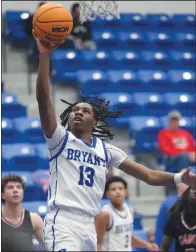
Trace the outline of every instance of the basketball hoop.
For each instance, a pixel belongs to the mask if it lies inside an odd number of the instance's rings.
[[[91,20],[89,21],[95,20],[97,16],[101,17],[103,19],[107,17],[110,18],[115,17],[119,19],[120,17],[118,10],[119,5],[118,2],[119,1],[79,1],[81,13],[81,19],[80,17],[81,22],[86,22],[84,21]]]

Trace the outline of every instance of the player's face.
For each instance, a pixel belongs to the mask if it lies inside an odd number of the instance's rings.
[[[2,194],[2,199],[6,201],[8,203],[16,204],[21,203],[21,202],[23,199],[24,191],[21,183],[17,182],[8,182],[5,187],[4,190],[4,192]]]
[[[96,122],[94,118],[94,112],[92,107],[90,104],[82,102],[73,107],[71,114],[70,112],[69,125],[71,131],[78,131],[81,133],[86,133],[90,132],[90,134],[95,126],[96,126]]]
[[[109,187],[109,189],[107,193],[107,197],[111,199],[112,203],[120,205],[121,203],[122,205],[127,196],[127,190],[124,186],[123,183],[119,182],[113,182]]]
[[[190,189],[189,198],[190,202],[196,204],[196,185],[195,187],[191,187]]]

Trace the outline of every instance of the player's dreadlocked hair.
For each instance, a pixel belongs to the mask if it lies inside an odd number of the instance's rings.
[[[181,196],[179,200],[169,209],[168,213],[171,214],[178,214],[182,213],[183,210],[187,207],[188,207],[189,195],[191,187],[188,187],[185,191]]]
[[[103,125],[99,125],[94,128],[92,132],[93,135],[99,137],[104,138],[108,137],[111,139],[113,139],[114,134],[110,131],[110,127],[113,125],[109,125],[107,121],[107,118],[117,118],[121,116],[123,112],[122,110],[114,111],[109,111],[108,107],[110,102],[100,98],[91,96],[85,96],[81,93],[81,101],[79,102],[84,102],[90,104],[92,107],[94,112],[94,116],[96,121],[101,123]],[[67,125],[69,118],[71,112],[73,107],[79,103],[77,102],[72,104],[66,101],[61,99],[61,101],[69,105],[69,106],[60,116],[61,121],[61,125],[64,127]]]

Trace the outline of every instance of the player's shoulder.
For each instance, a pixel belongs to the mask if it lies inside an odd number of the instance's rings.
[[[105,143],[107,152],[112,153],[116,153],[114,154],[119,153],[120,155],[120,153],[124,155],[126,154],[119,148],[111,144],[107,143]]]
[[[110,204],[106,203],[108,204],[106,204],[102,207],[102,211],[105,211],[108,210],[106,211],[111,210],[111,208]]]
[[[43,221],[41,217],[37,213],[33,212],[29,212],[32,224],[35,230],[37,227],[43,226]]]
[[[111,214],[111,211],[109,207],[107,206],[109,205],[105,205],[101,210],[100,214],[98,215],[102,217],[100,218],[106,219],[110,218]]]

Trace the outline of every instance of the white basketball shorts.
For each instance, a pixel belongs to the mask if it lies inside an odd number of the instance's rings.
[[[85,217],[74,214],[61,209],[55,209],[48,213],[47,214],[44,221],[44,226],[43,233],[45,246],[48,251],[59,251],[63,252],[68,251],[97,251],[97,238],[96,231],[94,223],[94,218]]]

